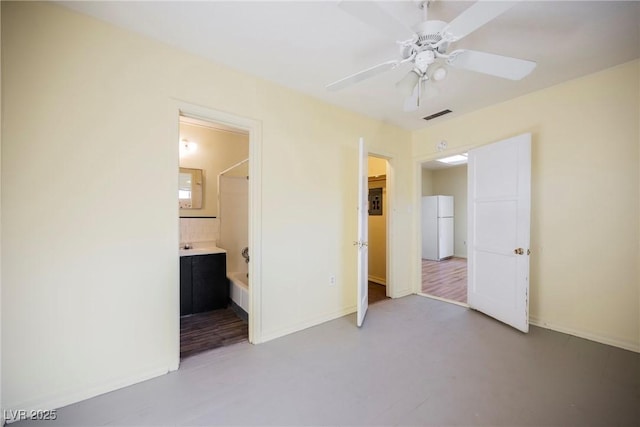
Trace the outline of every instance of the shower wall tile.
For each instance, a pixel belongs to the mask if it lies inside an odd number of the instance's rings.
[[[219,240],[219,218],[180,218],[180,244],[215,241]]]

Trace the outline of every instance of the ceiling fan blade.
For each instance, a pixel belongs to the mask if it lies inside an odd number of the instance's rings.
[[[456,68],[464,69],[491,75],[512,80],[520,80],[530,74],[536,66],[536,62],[493,54],[478,51],[468,50],[456,50],[450,54],[450,57],[447,62],[452,66]]]
[[[414,36],[414,32],[408,27],[391,15],[382,9],[376,2],[370,1],[349,1],[345,0],[340,2],[338,6],[343,10],[356,18],[362,22],[382,32],[398,41],[402,41],[410,39]]]
[[[416,111],[419,109],[418,100],[418,95],[419,91],[418,90],[418,85],[416,85],[415,89],[411,95],[405,98],[403,106],[403,111],[407,112],[411,112]]]
[[[425,87],[424,85],[422,95],[423,99],[432,99],[438,96],[440,92],[440,91],[432,81],[428,81],[430,82],[425,82]]]
[[[462,38],[476,30],[517,4],[511,1],[489,1],[479,0],[451,21],[440,33],[445,34],[450,41],[456,41]]]
[[[377,65],[341,79],[326,86],[326,90],[335,91],[344,88],[353,84],[364,80],[392,69],[398,66],[399,62],[400,61],[392,60]]]

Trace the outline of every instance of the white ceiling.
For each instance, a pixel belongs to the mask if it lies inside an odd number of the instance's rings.
[[[401,67],[337,92],[326,92],[325,85],[360,70],[398,57],[396,41],[359,21],[339,8],[337,1],[303,2],[286,1],[240,2],[202,1],[194,2],[145,1],[141,2],[60,2],[70,8],[161,41],[212,60],[283,85],[339,106],[409,129],[417,129],[429,125],[421,117],[449,108],[454,112],[431,123],[497,103],[640,57],[640,1],[524,1],[451,47],[479,50],[536,61],[538,65],[531,75],[520,81],[512,81],[451,68],[436,98],[428,100],[417,112],[407,113],[402,110],[403,100],[393,85],[409,71]],[[414,1],[381,2],[383,8],[409,26],[421,21],[421,12]],[[449,22],[473,2],[434,1],[429,10],[430,18]]]
[[[464,166],[466,167],[467,163],[466,162],[462,164],[457,164],[453,165],[437,161],[438,160],[432,160],[422,163],[422,166],[421,164],[422,169],[431,170],[435,170],[451,168],[455,167]]]

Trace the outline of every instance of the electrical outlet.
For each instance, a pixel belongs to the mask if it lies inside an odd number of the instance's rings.
[[[336,278],[335,275],[331,275],[329,279],[329,285],[331,286],[335,286],[336,282]]]

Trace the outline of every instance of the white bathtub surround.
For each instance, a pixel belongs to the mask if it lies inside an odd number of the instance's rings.
[[[248,266],[241,254],[243,248],[248,247],[248,181],[246,176],[231,176],[221,175],[219,178],[220,204],[219,208],[220,228],[220,234],[218,242],[219,246],[227,250],[227,271],[232,272],[239,272],[246,275],[248,271]]]
[[[233,272],[228,274],[231,288],[230,290],[230,294],[232,301],[236,303],[243,310],[248,313],[249,311],[248,279],[246,273],[240,272]]]
[[[213,246],[216,246],[215,242],[219,240],[220,232],[220,222],[218,218],[180,218],[180,245],[182,248],[186,242],[193,245],[204,242],[213,242]]]

